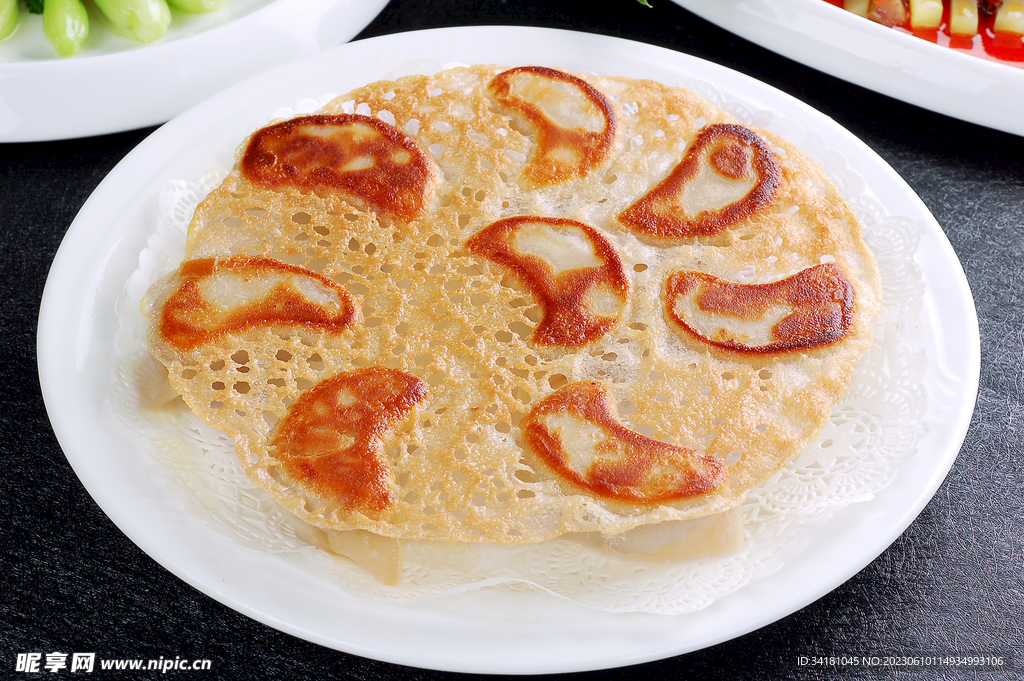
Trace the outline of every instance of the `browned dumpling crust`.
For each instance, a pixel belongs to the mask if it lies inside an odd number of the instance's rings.
[[[158,330],[161,340],[176,350],[184,352],[215,343],[227,335],[261,327],[300,327],[316,333],[337,334],[351,327],[356,318],[356,311],[348,292],[335,282],[308,270],[267,258],[236,256],[220,260],[211,258],[188,261],[179,268],[176,286],[163,305]]]
[[[522,425],[525,438],[531,450],[554,472],[573,484],[598,496],[619,502],[654,504],[690,498],[711,492],[725,480],[725,467],[723,461],[692,449],[658,441],[625,428],[615,414],[608,391],[600,382],[586,381],[571,384],[546,397],[533,408]]]
[[[493,223],[473,236],[466,245],[470,251],[492,260],[516,274],[541,307],[543,316],[532,337],[536,344],[575,348],[584,345],[604,335],[617,323],[626,303],[630,286],[621,259],[610,241],[595,228],[575,220],[526,216],[518,216]]]
[[[526,171],[526,176],[537,184],[550,185],[585,176],[608,159],[614,146],[617,129],[617,118],[614,107],[605,95],[582,79],[554,69],[539,67],[519,67],[499,73],[490,83],[490,88],[501,110],[511,114],[519,125],[536,140]]]
[[[622,223],[646,236],[675,239],[716,235],[769,205],[775,198],[781,176],[780,168],[774,154],[761,137],[746,127],[733,124],[715,124],[702,129],[682,160],[668,176],[648,193],[619,216]]]
[[[427,395],[428,385],[409,373],[375,367],[341,374],[318,383],[295,402],[271,434],[270,443],[291,477],[314,494],[331,498],[349,510],[357,508],[372,514],[392,506],[391,469],[383,457],[384,442],[391,430],[418,403]]]
[[[437,177],[437,168],[426,152],[410,137],[385,122],[367,116],[342,114],[304,116],[260,129],[251,139],[240,162],[242,175],[255,183],[272,188],[287,186],[308,190],[337,192],[382,214],[407,220],[421,216],[428,209]]]
[[[684,271],[673,273],[666,283],[666,304],[669,317],[683,330],[699,341],[719,349],[762,355],[787,353],[824,346],[838,341],[852,331],[855,306],[855,290],[841,269],[833,263],[824,263],[806,269],[790,277],[769,283],[747,285],[726,281],[702,272]]]

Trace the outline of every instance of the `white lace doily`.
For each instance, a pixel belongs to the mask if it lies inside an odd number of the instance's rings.
[[[490,586],[537,589],[601,610],[677,614],[698,610],[754,581],[778,571],[787,559],[805,546],[812,528],[849,504],[867,500],[889,484],[900,464],[914,454],[926,430],[923,380],[926,358],[913,332],[920,315],[925,283],[913,259],[925,225],[890,214],[870,196],[860,176],[822,138],[769,111],[754,111],[728,100],[706,83],[688,82],[683,85],[728,110],[742,122],[773,131],[798,145],[827,172],[857,212],[879,264],[883,283],[883,308],[875,326],[875,345],[857,367],[848,393],[836,406],[820,438],[764,486],[752,492],[742,508],[747,539],[742,553],[682,563],[639,563],[567,539],[517,547],[416,541],[405,543],[403,584],[396,587],[382,586],[352,562],[310,546],[297,536],[269,495],[249,481],[235,457],[232,439],[202,423],[178,399],[161,410],[143,409],[164,380],[161,366],[148,354],[139,303],[149,286],[183,260],[186,230],[197,203],[226,175],[226,169],[212,171],[198,181],[177,180],[168,184],[160,198],[160,218],[118,303],[120,328],[116,337],[117,375],[107,405],[137,437],[169,494],[182,503],[182,511],[199,517],[213,529],[256,551],[298,552],[309,558],[309,569],[327,574],[349,594],[395,604],[405,604],[462,590]],[[331,97],[300,101],[292,111],[275,111],[273,118],[315,110]]]

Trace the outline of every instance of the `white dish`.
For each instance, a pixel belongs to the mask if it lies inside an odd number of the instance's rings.
[[[223,9],[206,14],[190,15],[174,11],[172,24],[161,40],[145,45],[113,35],[96,16],[90,15],[91,33],[77,57],[59,58],[43,34],[41,16],[24,13],[17,32],[0,44],[0,142],[44,141],[98,135],[160,124],[233,83],[275,66],[311,54],[354,37],[382,10],[387,0],[227,0]]]
[[[976,57],[879,25],[821,0],[673,0],[679,5],[728,30],[766,48],[811,67],[894,98],[959,119],[1018,135],[1024,135],[1024,69]]]
[[[612,38],[544,29],[483,27],[427,31],[382,37],[344,45],[269,72],[234,87],[169,122],[133,150],[98,187],[71,226],[55,258],[43,296],[38,332],[38,360],[43,395],[56,434],[75,472],[108,516],[140,547],[170,571],[213,598],[268,625],[317,643],[367,657],[419,667],[482,673],[566,672],[620,666],[681,654],[739,636],[788,615],[835,588],[873,560],[913,521],[943,480],[965,436],[977,392],[980,348],[974,305],[960,264],[933,217],[900,177],[860,141],[821,114],[770,87],[716,65],[656,47]],[[250,550],[236,544],[181,510],[149,468],[139,464],[140,443],[102,405],[112,383],[111,342],[118,328],[116,302],[144,247],[158,211],[157,198],[167,180],[198,177],[228,158],[239,141],[273,112],[307,97],[346,90],[375,79],[451,63],[540,64],[673,82],[684,78],[703,80],[754,110],[767,109],[798,122],[841,155],[866,180],[867,192],[891,214],[922,222],[925,228],[917,254],[927,288],[919,343],[929,365],[924,379],[931,430],[919,443],[919,453],[901,465],[893,481],[870,500],[847,507],[811,533],[809,545],[774,574],[715,601],[709,608],[681,616],[598,612],[544,594],[480,589],[406,606],[383,605],[344,594],[300,556]]]

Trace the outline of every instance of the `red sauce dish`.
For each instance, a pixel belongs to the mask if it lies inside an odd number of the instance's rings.
[[[906,12],[907,19],[901,24],[890,26],[893,30],[900,31],[942,46],[992,61],[1024,69],[1024,40],[1018,33],[995,31],[996,16],[994,12],[985,11],[984,2],[979,2],[977,34],[971,36],[950,34],[950,0],[944,0],[942,20],[939,27],[927,29],[912,28],[909,20],[910,12]],[[845,10],[846,0],[824,0]],[[997,1],[988,3],[997,6]]]

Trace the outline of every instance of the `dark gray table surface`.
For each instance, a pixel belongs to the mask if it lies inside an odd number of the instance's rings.
[[[393,0],[359,38],[429,27],[512,24],[580,30],[652,43],[704,58],[765,81],[823,111],[865,141],[910,184],[938,220],[963,264],[977,304],[982,344],[981,388],[970,430],[949,476],[917,520],[882,555],[835,591],[788,617],[732,641],[683,656],[586,676],[615,678],[638,675],[649,679],[1024,678],[1024,548],[1022,544],[1024,407],[1024,139],[965,123],[864,90],[776,55],[720,29],[665,0],[652,0],[653,10],[629,0],[602,3],[543,0]],[[69,224],[96,185],[152,128],[81,140],[0,145],[0,318],[3,388],[0,392],[0,538],[0,679],[36,677],[14,671],[17,653],[90,650],[105,658],[210,658],[210,672],[167,672],[166,679],[446,678],[453,674],[407,668],[351,656],[284,634],[232,611],[174,577],[135,546],[104,515],[72,472],[51,430],[41,397],[35,361],[35,334],[40,299],[50,263]],[[800,655],[905,655],[917,653],[1003,655],[1009,665],[1000,672],[800,667]],[[159,678],[121,673],[109,678]],[[82,676],[65,671],[38,677]]]

